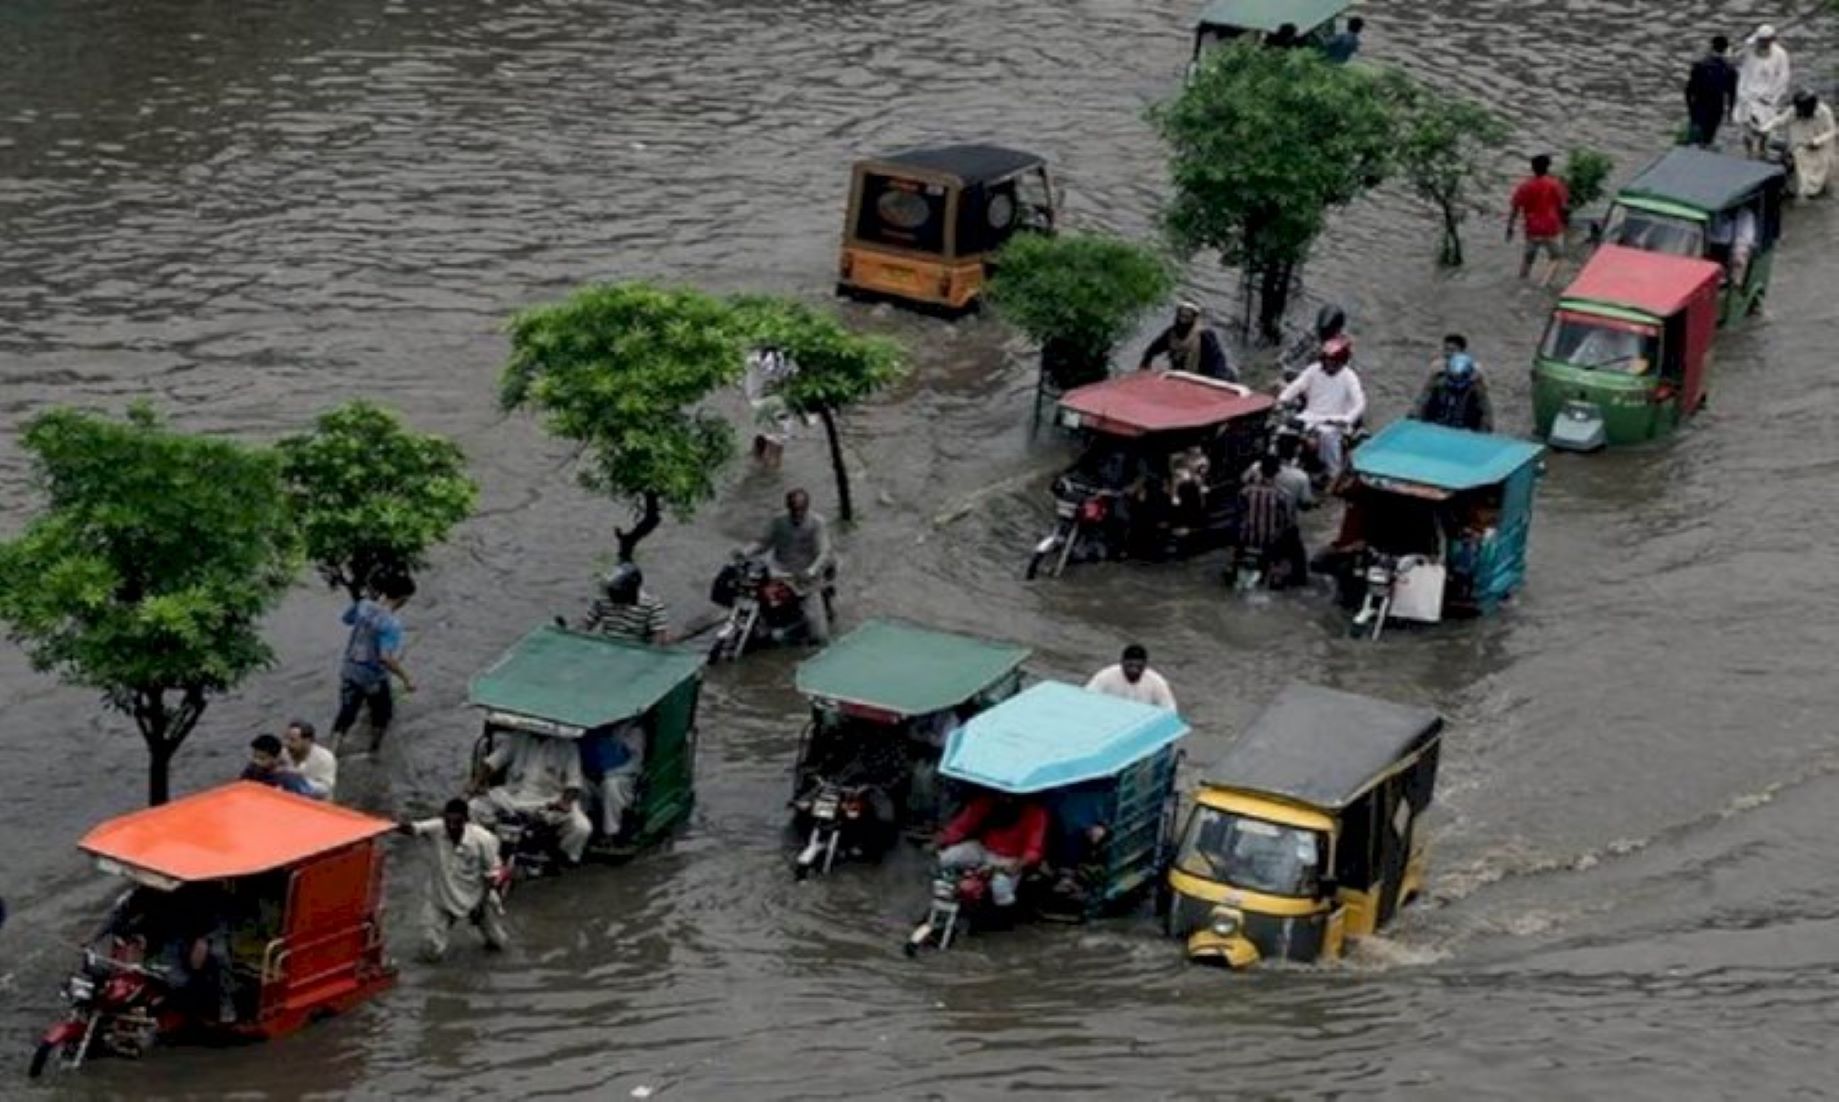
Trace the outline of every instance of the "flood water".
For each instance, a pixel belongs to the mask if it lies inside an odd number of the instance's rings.
[[[1451,719],[1435,826],[1431,897],[1342,966],[1229,976],[1187,967],[1146,917],[980,938],[915,965],[897,950],[925,895],[917,854],[800,887],[787,874],[780,825],[801,708],[785,653],[712,672],[705,690],[697,814],[678,841],[627,866],[532,886],[513,901],[514,949],[489,959],[464,939],[446,967],[405,963],[399,989],[362,1010],[275,1045],[99,1063],[45,1092],[75,1097],[350,1096],[703,1098],[1077,1096],[1777,1097],[1828,1093],[1839,968],[1839,740],[1831,720],[1839,605],[1826,571],[1839,527],[1831,354],[1833,212],[1822,204],[1791,213],[1767,317],[1720,337],[1709,411],[1665,446],[1549,464],[1524,597],[1496,619],[1356,645],[1321,598],[1233,599],[1203,565],[1085,569],[1027,586],[1020,567],[1047,519],[1046,475],[1066,454],[1028,435],[1030,352],[987,319],[953,324],[857,306],[850,317],[915,349],[913,377],[847,423],[864,521],[845,536],[844,619],[891,614],[1031,644],[1037,673],[1082,678],[1131,638],[1146,642],[1194,722],[1187,772],[1198,776],[1290,677],[1435,705]],[[369,395],[464,443],[484,491],[481,512],[436,559],[408,615],[417,692],[381,759],[346,763],[341,797],[384,813],[425,812],[457,787],[476,724],[463,707],[465,680],[531,625],[585,601],[621,513],[575,486],[568,450],[494,405],[506,314],[592,279],[659,278],[715,289],[828,294],[850,160],[915,141],[991,139],[1044,153],[1067,180],[1073,224],[1147,236],[1162,188],[1162,151],[1141,113],[1176,85],[1195,3],[1164,0],[625,2],[618,0],[15,0],[0,7],[0,462],[7,532],[34,506],[16,430],[50,403],[119,407],[148,396],[184,427],[272,439],[339,399]],[[1494,209],[1522,154],[1589,144],[1614,153],[1623,179],[1672,131],[1679,76],[1703,35],[1785,15],[1746,3],[1583,0],[1561,6],[1439,0],[1370,10],[1366,52],[1496,105],[1516,127],[1460,275],[1435,272],[1432,220],[1391,190],[1339,217],[1307,273],[1310,291],[1349,304],[1381,422],[1410,400],[1443,331],[1470,333],[1507,426],[1525,429],[1527,362],[1550,297],[1516,283]],[[0,936],[0,1065],[23,1065],[34,1033],[59,1012],[56,984],[108,894],[71,846],[85,828],[142,800],[145,756],[129,724],[30,668],[1,648],[0,825],[12,922]],[[339,604],[304,581],[269,625],[279,664],[212,708],[176,766],[181,791],[232,776],[253,730],[332,715]],[[644,545],[651,581],[680,614],[698,610],[712,570],[800,481],[832,500],[819,439],[806,436],[778,474],[737,467],[718,501]],[[420,860],[403,850],[392,874],[392,942],[408,955]],[[1202,257],[1189,290],[1230,318],[1232,281]],[[1788,40],[1803,68],[1831,44],[1818,25]]]

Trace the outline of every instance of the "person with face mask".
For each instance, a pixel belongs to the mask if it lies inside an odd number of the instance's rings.
[[[1239,376],[1217,334],[1200,321],[1200,307],[1192,302],[1182,302],[1177,309],[1173,323],[1146,348],[1140,361],[1139,370],[1149,370],[1158,357],[1166,358],[1170,369],[1235,383]]]
[[[1331,480],[1341,472],[1345,456],[1345,437],[1364,417],[1366,398],[1358,375],[1352,367],[1352,342],[1344,336],[1337,336],[1323,343],[1320,357],[1279,392],[1279,403],[1288,406],[1301,403],[1301,416],[1305,426],[1315,437],[1318,455]]]
[[[1452,428],[1491,433],[1493,425],[1491,406],[1484,381],[1473,357],[1465,351],[1453,351],[1447,355],[1442,365],[1431,373],[1417,399],[1411,418]]]
[[[1802,89],[1795,94],[1790,109],[1780,114],[1770,126],[1770,132],[1784,139],[1792,159],[1791,191],[1797,199],[1810,199],[1827,192],[1834,159],[1834,139],[1837,131],[1834,113],[1812,90]]]

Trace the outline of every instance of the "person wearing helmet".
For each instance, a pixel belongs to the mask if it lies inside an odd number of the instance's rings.
[[[1834,160],[1836,128],[1834,113],[1812,90],[1803,88],[1794,95],[1790,108],[1779,115],[1770,126],[1770,132],[1784,142],[1791,158],[1791,193],[1798,199],[1811,199],[1827,191]]]
[[[1303,423],[1315,439],[1318,457],[1331,480],[1342,472],[1345,452],[1344,438],[1363,418],[1367,406],[1364,391],[1357,373],[1351,365],[1353,350],[1352,341],[1344,335],[1338,335],[1323,343],[1320,357],[1279,392],[1279,403],[1287,406],[1300,404]]]
[[[1791,87],[1791,65],[1788,53],[1778,42],[1775,27],[1764,23],[1751,37],[1738,70],[1738,79],[1733,120],[1744,127],[1745,150],[1752,158],[1761,158],[1766,152],[1768,127],[1778,115]]]
[[[662,601],[643,589],[643,574],[635,563],[625,562],[620,564],[602,580],[602,596],[594,601],[583,629],[607,636],[645,644],[661,644],[665,642],[668,628],[667,608]]]
[[[1467,341],[1459,334],[1452,334],[1445,338],[1445,357],[1432,372],[1419,395],[1410,416],[1415,419],[1452,428],[1491,433],[1493,425],[1491,405],[1485,384],[1474,359],[1467,351]]]
[[[1139,364],[1139,370],[1148,370],[1158,357],[1166,357],[1171,370],[1183,371],[1227,382],[1237,382],[1238,374],[1217,334],[1202,322],[1200,307],[1191,301],[1184,301],[1178,305],[1174,320],[1144,351]]]

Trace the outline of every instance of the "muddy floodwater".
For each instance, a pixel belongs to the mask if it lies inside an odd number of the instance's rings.
[[[1194,724],[1184,775],[1199,776],[1290,677],[1434,705],[1451,719],[1436,817],[1430,898],[1342,965],[1229,976],[1188,967],[1147,917],[978,938],[915,965],[897,951],[926,891],[918,854],[800,886],[787,873],[782,810],[801,712],[784,652],[712,672],[705,692],[696,815],[677,841],[628,865],[533,886],[513,899],[514,949],[488,959],[466,940],[446,967],[405,963],[399,988],[366,1008],[274,1045],[100,1062],[41,1093],[74,1097],[722,1098],[1071,1096],[1776,1097],[1830,1093],[1839,973],[1839,735],[1833,723],[1839,604],[1829,572],[1839,534],[1833,206],[1791,211],[1766,317],[1720,336],[1708,412],[1666,445],[1549,463],[1523,597],[1494,619],[1356,645],[1322,597],[1232,598],[1205,565],[1079,569],[1050,584],[1020,580],[1063,445],[1029,438],[1030,352],[997,325],[849,306],[857,325],[906,340],[919,361],[909,381],[847,422],[864,521],[845,535],[844,619],[890,614],[1031,644],[1039,674],[1082,677],[1131,638],[1146,642]],[[1147,236],[1163,186],[1163,153],[1141,113],[1173,89],[1187,56],[1193,0],[638,2],[634,0],[11,0],[0,16],[0,527],[15,532],[34,502],[16,431],[54,402],[115,408],[144,395],[188,428],[272,439],[344,397],[371,396],[464,443],[483,488],[481,511],[437,557],[408,613],[415,693],[381,759],[345,764],[341,797],[383,812],[426,811],[456,788],[476,725],[463,706],[465,680],[532,624],[585,602],[620,513],[575,486],[568,450],[494,405],[506,313],[592,279],[661,278],[710,288],[828,295],[850,160],[917,141],[990,140],[1040,151],[1066,179],[1072,224]],[[1674,128],[1679,78],[1702,36],[1792,14],[1746,3],[1434,1],[1371,6],[1365,52],[1497,106],[1516,130],[1487,198],[1494,208],[1522,154],[1589,144],[1613,153],[1624,179]],[[56,985],[108,891],[72,848],[85,828],[143,799],[144,753],[127,723],[30,668],[1,647],[0,886],[13,908],[0,951],[0,1095],[15,1096],[33,1035],[60,1011]],[[1528,363],[1550,296],[1517,284],[1495,210],[1470,226],[1470,269],[1439,275],[1426,212],[1391,189],[1338,217],[1307,271],[1309,293],[1349,305],[1380,421],[1409,402],[1443,331],[1470,333],[1506,426],[1526,430]],[[210,710],[176,765],[181,791],[231,776],[253,730],[332,716],[339,604],[304,581],[268,625],[280,662]],[[819,438],[803,436],[776,474],[737,464],[718,501],[644,545],[652,582],[679,615],[702,610],[708,576],[795,482],[832,501]],[[422,866],[404,849],[391,873],[392,943],[407,956]],[[1803,69],[1827,69],[1832,28],[1815,23],[1788,38]],[[1232,280],[1202,258],[1188,290],[1230,317]]]

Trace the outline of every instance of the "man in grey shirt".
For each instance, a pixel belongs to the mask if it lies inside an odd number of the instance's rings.
[[[834,575],[835,561],[827,526],[822,517],[811,512],[808,492],[795,488],[785,496],[786,513],[773,519],[762,538],[744,551],[750,556],[768,552],[771,567],[777,573],[787,576],[800,596],[810,642],[820,646],[828,641],[829,625],[823,594],[827,579]]]

